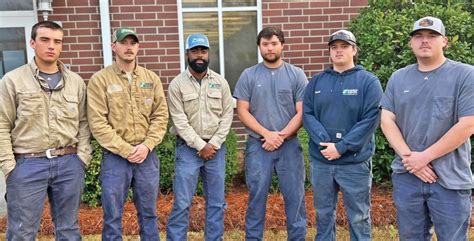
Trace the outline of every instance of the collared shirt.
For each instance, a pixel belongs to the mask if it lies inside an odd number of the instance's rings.
[[[7,73],[0,82],[0,164],[5,175],[11,172],[16,165],[14,153],[28,153],[43,152],[51,148],[61,148],[75,145],[78,149],[78,155],[85,164],[89,163],[91,156],[90,133],[87,120],[86,107],[86,85],[81,77],[64,67],[62,63],[58,61],[58,67],[62,74],[62,78],[54,90],[49,90],[48,82],[39,76],[39,70],[34,61]]]
[[[187,69],[173,79],[168,88],[168,101],[170,113],[173,121],[173,126],[170,133],[177,134],[186,141],[187,145],[197,150],[201,150],[207,143],[202,139],[210,139],[208,142],[219,149],[225,140],[230,128],[233,118],[233,100],[228,83],[225,79],[213,71],[208,68],[207,73],[200,84]]]
[[[167,128],[168,114],[167,106],[160,78],[153,72],[137,65],[133,73],[133,81],[129,82],[126,72],[122,71],[116,63],[113,64],[98,72],[93,75],[88,84],[88,117],[91,130],[95,138],[103,147],[112,152],[117,154],[126,159],[132,151],[135,145],[143,144],[151,150],[162,141]]]

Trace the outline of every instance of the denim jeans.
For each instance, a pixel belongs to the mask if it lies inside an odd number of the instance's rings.
[[[304,182],[305,178],[304,160],[301,146],[297,137],[287,140],[276,150],[272,152],[267,152],[261,147],[263,143],[257,139],[249,137],[247,142],[245,162],[246,177],[246,181],[249,192],[248,207],[246,214],[246,240],[263,240],[266,207],[268,194],[272,179],[274,169],[278,177],[280,188],[284,199],[287,222],[288,240],[305,240],[306,230],[306,215]]]
[[[393,196],[397,212],[397,219],[399,235],[401,241],[416,240],[426,241],[431,240],[433,223],[438,240],[452,240],[454,241],[467,240],[471,209],[471,190],[453,190],[447,189],[437,183],[425,183],[412,174],[408,173],[392,173],[393,191]]]
[[[167,240],[174,241],[172,240],[180,241],[187,240],[187,235],[189,223],[189,212],[196,189],[199,175],[201,175],[205,197],[206,218],[205,225],[205,240],[221,240],[224,232],[224,210],[226,206],[224,190],[225,182],[225,158],[226,148],[223,144],[213,159],[207,161],[201,158],[196,154],[196,150],[186,145],[185,141],[178,138],[176,142],[175,173],[173,185],[173,189],[175,197],[173,208],[167,224]]]
[[[122,221],[123,207],[128,195],[128,189],[132,187],[134,204],[137,210],[138,222],[140,229],[140,241],[154,241],[159,240],[159,233],[157,224],[156,203],[159,190],[159,161],[154,148],[140,165],[132,163],[118,155],[112,153],[108,151],[104,151],[103,159],[101,165],[101,171],[100,175],[102,190],[101,198],[104,215],[104,223],[102,233],[102,240],[122,240]]]
[[[48,195],[52,219],[55,227],[56,240],[81,240],[80,230],[77,219],[77,214],[79,207],[81,194],[84,184],[84,164],[75,153],[50,159],[46,158],[31,158],[25,157],[17,158],[16,167],[10,174],[6,181],[6,192],[8,215],[8,222],[6,240],[23,240],[34,241],[39,228],[40,222],[42,216],[46,195]]]
[[[338,199],[338,192],[341,191],[343,195],[343,200],[349,223],[350,240],[371,240],[370,198],[370,194],[372,177],[370,160],[360,163],[344,165],[333,165],[313,160],[311,163],[311,180],[313,188],[314,205],[316,212],[317,233],[315,240],[327,241],[336,240],[336,210]]]

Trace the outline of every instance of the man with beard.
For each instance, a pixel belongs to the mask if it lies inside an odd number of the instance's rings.
[[[6,240],[34,240],[39,228],[46,196],[49,200],[52,219],[54,223],[56,240],[81,240],[77,217],[82,189],[84,185],[84,168],[91,158],[90,132],[87,121],[86,108],[86,86],[82,78],[68,69],[58,59],[62,50],[64,33],[60,25],[50,21],[44,21],[33,25],[29,47],[34,48],[35,56],[31,62],[7,73],[0,82],[0,164],[6,180],[6,194],[8,214],[8,222]]]
[[[128,196],[129,187],[132,188],[134,201],[137,212],[140,229],[140,240],[159,240],[159,235],[157,223],[156,202],[159,189],[159,160],[154,149],[155,146],[161,143],[167,128],[168,114],[167,106],[160,78],[153,72],[137,65],[136,58],[139,48],[138,36],[134,30],[127,28],[118,28],[113,35],[112,49],[115,54],[115,62],[111,65],[93,75],[88,85],[88,116],[92,133],[103,149],[100,178],[102,187],[101,201],[104,214],[104,224],[102,234],[102,240],[121,240],[122,230],[121,220],[123,211],[123,206]]]
[[[196,188],[199,175],[201,175],[206,202],[206,213],[205,240],[221,240],[224,232],[224,224],[223,220],[225,204],[224,192],[225,176],[225,157],[226,149],[224,143],[233,119],[233,101],[229,86],[226,80],[215,72],[208,68],[209,62],[209,40],[204,34],[191,34],[186,40],[186,52],[188,68],[171,81],[168,91],[168,103],[173,125],[171,132],[177,135],[176,145],[175,172],[173,187],[175,199],[172,211],[167,224],[167,240],[186,240],[189,222],[189,211]]]
[[[471,190],[474,186],[471,164],[471,153],[470,136],[474,134],[474,66],[446,59],[444,51],[448,44],[444,25],[440,19],[433,17],[424,17],[415,22],[412,30],[409,44],[418,62],[395,71],[390,78],[381,102],[381,128],[395,152],[396,156],[392,163],[393,198],[397,211],[397,220],[400,240],[431,240],[433,224],[438,240],[467,240],[471,202]]]
[[[303,95],[307,82],[307,78],[301,69],[285,62],[281,58],[284,41],[283,32],[279,29],[271,27],[266,27],[258,34],[257,43],[264,61],[245,70],[238,81],[234,93],[237,99],[237,110],[240,119],[246,127],[248,134],[245,159],[246,181],[249,191],[248,207],[246,215],[246,240],[263,240],[263,235],[267,197],[272,180],[273,171],[275,168],[285,203],[285,211],[287,219],[288,240],[305,240],[306,230],[306,218],[304,194],[304,187],[305,173],[302,149],[296,133],[302,124],[302,107]]]

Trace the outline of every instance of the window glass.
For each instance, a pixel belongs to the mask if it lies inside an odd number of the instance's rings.
[[[26,63],[26,55],[25,32],[25,28],[0,28],[0,79],[7,72],[12,70]]]
[[[222,3],[224,7],[232,7],[249,6],[256,6],[256,0],[223,0],[223,3]]]
[[[183,8],[198,7],[217,7],[217,0],[182,0],[182,6]]]
[[[0,0],[0,11],[29,11],[34,10],[33,5],[33,0]]]

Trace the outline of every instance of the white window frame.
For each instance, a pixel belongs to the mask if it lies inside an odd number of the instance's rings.
[[[181,71],[184,71],[186,67],[185,62],[184,30],[183,21],[183,13],[215,12],[217,12],[218,16],[218,23],[219,45],[219,59],[220,75],[225,78],[225,60],[224,58],[225,54],[224,43],[223,20],[223,12],[240,12],[244,11],[247,12],[251,11],[255,11],[257,15],[257,34],[262,28],[262,0],[256,0],[256,6],[228,7],[222,7],[222,0],[217,0],[217,7],[198,7],[182,8],[182,0],[177,0],[178,19],[179,41],[180,65]],[[258,61],[260,62],[262,61],[261,57],[257,49]]]
[[[20,28],[20,27],[25,29],[25,40],[27,56],[27,63],[33,59],[34,55],[34,50],[31,48],[29,43],[31,38],[31,30],[34,24],[36,24],[38,19],[37,12],[36,1],[33,1],[33,10],[27,11],[0,11],[0,28]]]

